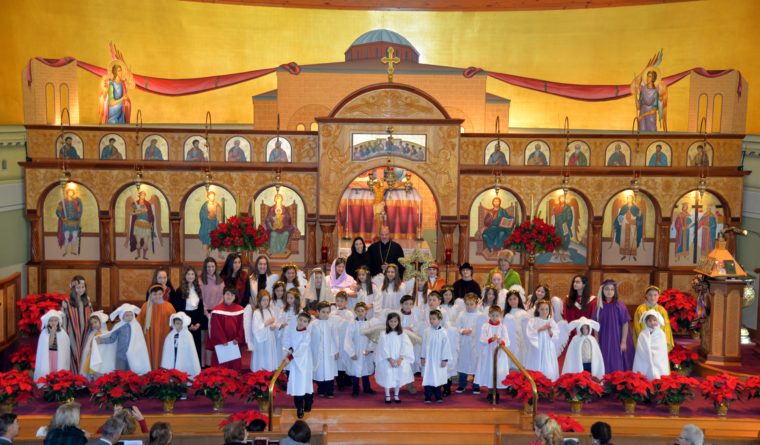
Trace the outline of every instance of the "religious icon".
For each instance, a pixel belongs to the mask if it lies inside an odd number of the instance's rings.
[[[59,159],[78,160],[83,158],[83,143],[80,137],[73,133],[65,133],[62,139],[60,135],[56,140],[57,156]]]
[[[671,242],[671,265],[693,265],[698,264],[700,260],[714,249],[717,237],[725,222],[725,213],[722,202],[712,193],[706,191],[702,197],[698,191],[692,191],[681,197],[674,207],[670,232]]]
[[[590,151],[589,145],[582,141],[574,141],[569,144],[569,149],[565,155],[565,165],[572,167],[589,167]]]
[[[663,53],[661,49],[647,64],[640,74],[635,77],[631,84],[631,93],[635,101],[636,109],[636,113],[638,120],[638,127],[640,131],[655,132],[657,131],[659,121],[662,131],[667,131],[667,108],[668,96],[667,87],[662,79],[659,67],[662,61]]]
[[[503,249],[505,240],[509,238],[515,228],[521,221],[520,205],[513,194],[505,190],[496,191],[490,189],[483,192],[476,197],[470,210],[470,241],[475,243],[476,253],[481,255],[487,259],[495,259],[498,252]]]
[[[301,234],[298,228],[297,222],[301,215],[299,211],[299,204],[300,198],[291,190],[287,188],[281,187],[279,191],[275,190],[273,200],[268,203],[263,198],[260,202],[259,214],[261,217],[262,224],[269,235],[269,242],[268,253],[274,257],[282,256],[286,257],[292,254],[290,244],[292,240],[298,240]],[[284,198],[287,194],[288,199]]]
[[[585,200],[571,190],[565,195],[561,189],[549,193],[546,197],[544,197],[539,205],[538,217],[555,226],[557,235],[561,237],[561,245],[552,253],[546,252],[538,255],[536,260],[537,264],[563,263],[582,264],[587,263],[587,245],[588,211]]]
[[[631,189],[617,194],[610,202],[605,212],[603,227],[603,263],[608,264],[651,264],[653,256],[654,214],[654,209],[648,197],[640,192],[636,197]]]
[[[156,242],[163,246],[161,219],[162,211],[161,203],[158,195],[154,194],[149,197],[143,186],[137,193],[137,200],[130,196],[125,200],[125,224],[128,229],[128,233],[124,245],[129,247],[130,252],[136,252],[135,260],[143,259],[148,260],[147,254],[149,250],[154,254],[156,253]]]
[[[70,254],[75,256],[81,254],[81,232],[82,234],[81,222],[84,212],[84,207],[82,201],[78,195],[76,187],[72,185],[67,187],[62,192],[62,197],[56,208],[56,215],[58,219],[58,228],[57,235],[59,247],[63,250],[63,256]]]
[[[266,152],[267,162],[274,163],[285,163],[290,162],[291,154],[291,143],[286,139],[278,136],[269,140],[266,147]]]
[[[185,161],[198,162],[208,161],[208,144],[205,138],[201,136],[191,136],[186,140],[184,145]]]
[[[107,72],[101,79],[100,103],[101,103],[100,124],[121,124],[130,123],[131,105],[131,101],[128,95],[128,90],[135,87],[134,79],[131,72],[125,63],[122,54],[117,50],[113,44],[109,44],[113,60],[109,63]]]
[[[395,156],[405,158],[414,161],[424,161],[426,158],[426,140],[427,136],[423,134],[392,134],[392,127],[389,127],[388,136],[384,136],[378,133],[356,133],[352,134],[352,150],[351,155],[353,161],[362,161],[378,157]]]
[[[206,202],[202,204],[199,213],[200,226],[198,236],[207,253],[210,254],[211,242],[210,233],[217,229],[220,223],[225,222],[225,198],[222,196],[218,202],[215,191],[209,190],[206,194]]]
[[[533,141],[528,143],[525,150],[525,165],[530,166],[548,166],[550,153],[549,146],[543,141]]]
[[[122,137],[117,134],[107,134],[101,138],[100,144],[100,160],[121,160],[125,159],[126,146]]]
[[[692,144],[687,151],[688,163],[687,165],[691,167],[707,167],[712,165],[713,149],[710,144],[702,141],[699,141]]]
[[[629,166],[629,160],[631,157],[631,150],[627,143],[620,141],[615,141],[607,147],[607,160],[606,165],[612,167],[625,167]]]
[[[509,154],[510,148],[508,144],[504,141],[496,139],[498,140],[492,141],[486,146],[484,154],[486,165],[503,166],[509,165]]]
[[[227,141],[225,146],[226,160],[228,162],[247,162],[250,157],[250,143],[245,138],[239,137],[233,137]]]
[[[152,134],[145,138],[142,143],[143,153],[143,160],[159,161],[168,160],[168,144],[166,140],[163,136],[156,134]]]
[[[666,167],[670,166],[671,153],[671,149],[670,145],[663,141],[656,141],[649,145],[646,152],[647,166],[652,167]]]

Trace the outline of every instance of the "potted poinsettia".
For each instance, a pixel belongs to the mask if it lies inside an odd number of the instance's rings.
[[[760,376],[754,376],[749,378],[744,382],[744,386],[745,390],[744,391],[746,395],[748,400],[755,398],[760,398]]]
[[[706,377],[700,384],[700,389],[704,398],[712,402],[719,416],[726,416],[731,402],[739,399],[744,388],[742,381],[737,377],[724,373],[719,374]]]
[[[582,408],[583,403],[588,402],[603,395],[604,389],[599,380],[593,376],[588,372],[585,371],[580,373],[571,373],[563,374],[555,383],[554,388],[555,398],[568,401],[571,407],[571,411],[576,414],[580,413]]]
[[[584,430],[583,426],[573,418],[569,416],[550,413],[548,417],[555,420],[559,425],[563,432],[572,432],[576,433],[583,432]]]
[[[248,402],[256,401],[263,412],[268,412],[269,408],[268,387],[274,375],[274,372],[262,370],[248,373],[241,376],[242,392],[245,395]],[[287,386],[287,378],[284,374],[280,374],[276,382],[275,389],[279,389],[284,390]]]
[[[68,295],[56,293],[47,293],[39,295],[33,294],[28,295],[16,303],[20,316],[17,326],[18,326],[19,333],[28,337],[33,337],[40,333],[40,320],[42,316],[50,310],[60,310],[62,301],[69,299]]]
[[[685,348],[677,343],[672,350],[668,354],[671,370],[689,377],[693,370],[694,365],[699,358],[698,354],[693,350]]]
[[[66,403],[73,402],[76,397],[86,392],[88,388],[88,381],[84,376],[76,374],[68,370],[59,370],[61,371],[52,372],[41,378],[36,382],[42,391],[44,400],[50,402]]]
[[[118,406],[123,406],[126,402],[137,400],[141,394],[143,382],[142,378],[132,371],[126,371],[116,370],[97,378],[91,385],[91,399],[101,408],[105,406],[111,407]]]
[[[0,373],[0,413],[11,413],[15,405],[19,402],[27,400],[32,397],[34,389],[34,382],[27,372],[16,370],[11,370],[4,373]]]
[[[205,397],[212,401],[214,411],[220,411],[223,407],[225,398],[231,397],[237,394],[241,391],[240,374],[236,371],[228,368],[218,367],[210,367],[203,370],[195,378],[193,382],[192,389],[196,395],[200,395]]]
[[[149,372],[144,377],[145,386],[142,394],[148,398],[161,400],[163,404],[163,408],[164,412],[169,413],[173,411],[176,400],[187,394],[188,374],[175,369],[160,368]]]
[[[33,371],[36,358],[36,348],[31,345],[22,345],[14,352],[10,354],[10,361],[14,368],[20,371],[26,371],[29,375]]]
[[[656,403],[668,405],[669,411],[671,415],[678,415],[680,412],[680,408],[683,403],[695,397],[695,389],[699,387],[699,383],[696,379],[677,373],[671,373],[653,381],[654,393],[654,399]]]
[[[249,411],[237,412],[232,414],[220,422],[219,427],[221,430],[227,425],[231,423],[240,422],[244,422],[248,430],[253,422],[259,420],[263,421],[265,425],[269,425],[269,417],[261,412],[257,410],[247,410]]]
[[[603,380],[606,394],[614,395],[616,399],[623,402],[624,408],[626,414],[635,414],[636,404],[647,400],[653,392],[653,388],[652,383],[647,380],[646,376],[638,372],[628,371],[615,371],[604,375]]]
[[[533,395],[532,387],[529,380],[519,371],[513,371],[508,374],[503,383],[506,387],[507,394],[516,399],[520,400],[523,404],[523,409],[524,413],[528,414],[532,412],[532,407],[531,402]],[[540,372],[536,371],[527,371],[535,383],[539,399],[547,399],[551,397],[552,393],[552,382]]]
[[[674,289],[668,289],[661,294],[657,302],[664,307],[668,314],[672,330],[676,333],[689,334],[697,317],[696,309],[697,305],[696,298],[691,294]]]

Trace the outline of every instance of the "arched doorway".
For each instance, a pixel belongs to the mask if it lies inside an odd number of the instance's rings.
[[[346,188],[341,196],[337,213],[339,256],[350,255],[351,242],[356,237],[361,237],[368,243],[378,235],[381,226],[387,225],[391,233],[391,237],[407,251],[418,249],[424,253],[434,256],[437,237],[438,208],[435,197],[427,183],[412,172],[400,167],[389,166],[374,168],[363,172],[354,178]]]

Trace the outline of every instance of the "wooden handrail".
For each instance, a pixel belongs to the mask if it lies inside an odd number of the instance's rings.
[[[274,408],[274,396],[273,398],[274,388],[277,380],[289,362],[286,356],[282,361],[279,366],[274,373],[272,378],[269,384],[267,389],[268,407],[268,414],[269,418],[268,425],[268,431],[272,431],[272,423]]]
[[[537,414],[537,405],[539,398],[537,388],[535,381],[520,362],[505,345],[499,343],[498,347],[494,350],[493,365],[493,378],[492,387],[494,391],[494,396],[492,399],[492,405],[497,403],[496,397],[498,374],[497,370],[498,366],[498,354],[500,350],[504,351],[530,383],[533,395],[531,400],[532,408],[532,418],[534,421]]]

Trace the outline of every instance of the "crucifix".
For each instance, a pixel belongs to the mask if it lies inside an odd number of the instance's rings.
[[[695,192],[694,203],[692,207],[694,210],[694,217],[693,228],[694,226],[693,234],[693,262],[696,264],[698,261],[699,250],[698,247],[698,243],[699,235],[698,237],[699,227],[699,211],[703,207],[699,202],[699,194]]]
[[[388,65],[387,71],[388,75],[388,82],[391,83],[393,82],[394,64],[398,64],[401,62],[400,58],[395,56],[395,49],[392,47],[387,47],[387,56],[382,58],[381,57],[381,62]]]

